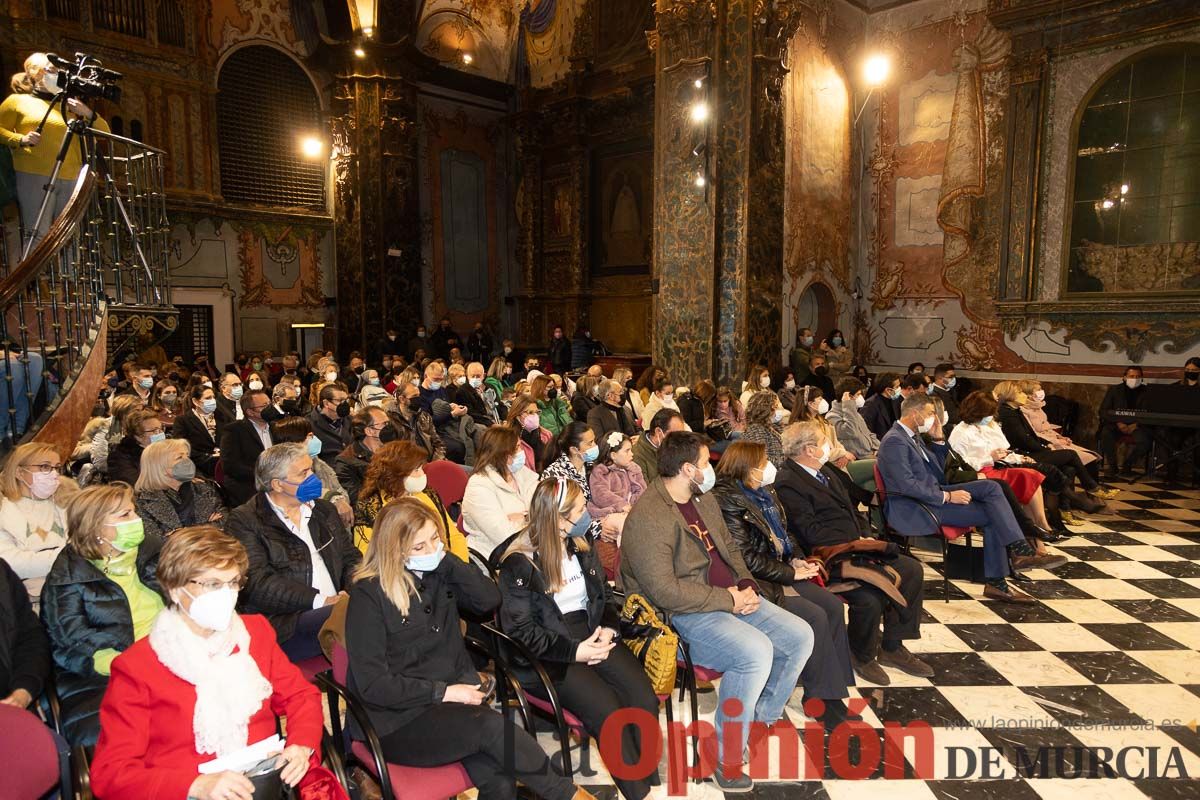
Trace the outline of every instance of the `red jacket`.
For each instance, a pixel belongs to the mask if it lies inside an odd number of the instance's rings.
[[[100,735],[91,769],[92,789],[100,800],[186,800],[189,788],[198,775],[198,765],[213,759],[214,755],[196,753],[193,726],[195,687],[166,669],[145,636],[116,658],[100,711]],[[274,691],[249,722],[248,743],[255,743],[276,733],[276,716],[287,717],[287,745],[304,745],[319,752],[324,725],[320,693],[287,658],[277,644],[274,628],[260,615],[241,616],[250,636],[250,654]]]

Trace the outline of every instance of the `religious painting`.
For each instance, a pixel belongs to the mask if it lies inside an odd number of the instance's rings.
[[[593,275],[624,275],[648,273],[652,245],[653,157],[649,142],[625,145],[621,149],[598,152],[594,160],[593,172],[591,245]]]
[[[543,183],[543,244],[547,250],[565,249],[569,248],[575,227],[574,218],[577,212],[572,182],[569,175],[563,174],[548,178]]]

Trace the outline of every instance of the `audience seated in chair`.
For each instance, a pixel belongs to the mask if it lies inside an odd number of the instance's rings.
[[[1123,422],[1109,418],[1108,414],[1113,411],[1137,409],[1140,400],[1146,389],[1143,378],[1143,371],[1140,366],[1133,365],[1126,367],[1122,381],[1108,388],[1097,412],[1099,427],[1098,439],[1100,451],[1103,455],[1106,477],[1110,479],[1119,473],[1130,477],[1136,468],[1142,466],[1153,445],[1153,434],[1147,427],[1134,422]],[[1118,466],[1117,453],[1117,443],[1125,439],[1131,444],[1123,463]]]
[[[615,578],[618,549],[628,512],[646,490],[646,481],[633,456],[633,444],[631,439],[619,431],[613,431],[601,438],[599,457],[588,478],[591,495],[587,508],[593,519],[600,523],[601,531],[599,538],[594,542],[599,557],[610,579]]]
[[[208,478],[213,478],[220,455],[218,444],[215,412],[217,405],[212,389],[200,383],[192,389],[189,395],[188,411],[177,418],[172,428],[172,438],[186,440],[190,446],[191,457],[200,472]]]
[[[783,421],[787,418],[787,412],[775,393],[767,389],[752,394],[746,406],[746,423],[741,440],[760,444],[764,446],[769,461],[777,467],[784,461],[780,441]]]
[[[461,762],[483,798],[515,799],[518,779],[544,800],[582,800],[591,797],[551,769],[544,751],[534,738],[487,705],[461,633],[459,610],[478,616],[492,612],[501,601],[497,587],[475,567],[445,556],[437,519],[425,504],[410,497],[388,503],[376,520],[374,535],[351,588],[346,621],[346,644],[349,660],[348,689],[363,701],[388,762],[414,766],[434,766]]]
[[[1080,446],[1060,431],[1059,427],[1050,422],[1046,412],[1046,393],[1041,383],[1036,380],[1028,379],[1019,382],[1019,388],[1027,394],[1027,401],[1021,410],[1036,434],[1047,442],[1052,449],[1071,449],[1077,453],[1081,462],[1093,477],[1099,476],[1100,457],[1098,452]]]
[[[315,435],[307,417],[288,416],[272,424],[272,439],[277,444],[296,443],[303,444],[312,461],[312,470],[321,483],[323,493],[320,497],[334,505],[343,524],[348,528],[352,525],[354,517],[353,507],[349,500],[349,496],[338,480],[335,469],[318,457],[322,451],[323,444]]]
[[[314,435],[321,440],[321,450],[318,457],[331,467],[338,456],[351,441],[350,410],[349,394],[341,383],[327,383],[320,391],[314,408],[307,416]]]
[[[595,434],[585,422],[572,422],[563,429],[555,443],[555,452],[558,456],[542,471],[541,478],[562,478],[574,482],[584,494],[586,503],[593,499],[588,482],[588,474],[598,458],[600,450]],[[601,534],[601,522],[593,519],[588,532],[592,540],[599,538]]]
[[[897,410],[895,400],[901,396],[901,379],[898,374],[890,372],[878,374],[873,385],[873,392],[867,399],[861,411],[861,415],[872,433],[879,439],[889,431],[897,418]]]
[[[651,484],[629,514],[621,547],[621,574],[626,592],[642,595],[672,624],[689,647],[693,663],[724,673],[718,687],[716,729],[723,732],[715,754],[717,784],[722,790],[748,791],[754,784],[741,768],[751,721],[771,725],[781,718],[813,646],[813,630],[804,622],[762,597],[725,525],[720,508],[709,492],[717,482],[703,434],[682,432],[667,434],[658,449],[658,480]],[[727,699],[740,700],[741,713],[730,717]]]
[[[31,604],[27,588],[6,560],[0,559],[0,704],[28,709],[41,694],[50,675],[51,665],[50,645],[45,630]]]
[[[869,459],[873,457],[879,446],[879,438],[870,430],[860,410],[866,405],[865,386],[855,378],[849,377],[843,379],[837,386],[838,398],[830,403],[830,409],[826,416],[826,421],[833,425],[839,441],[846,450],[856,456],[856,460]]]
[[[462,504],[463,525],[471,547],[488,556],[514,533],[524,527],[528,521],[529,504],[538,479],[536,472],[529,468],[525,461],[526,457],[516,431],[506,426],[493,426],[484,433]]]
[[[239,589],[247,578],[248,558],[241,544],[212,526],[181,529],[163,546],[157,572],[169,606],[159,614],[147,636],[133,645],[113,662],[111,679],[100,710],[101,732],[91,769],[94,791],[105,800],[182,797],[212,800],[250,796],[254,789],[246,775],[232,770],[200,775],[199,765],[275,735],[279,717],[286,717],[287,740],[278,756],[282,783],[295,787],[319,761],[324,721],[320,694],[287,659],[276,642],[274,630],[265,618],[234,613]]]
[[[210,525],[219,529],[223,528],[227,513],[218,488],[215,484],[197,475],[196,465],[189,457],[189,446],[185,440],[172,439],[152,444],[143,451],[138,479],[134,486],[136,512],[143,522],[145,532],[165,539],[181,528],[197,525]]]
[[[257,493],[250,501],[230,513],[225,529],[245,546],[249,559],[245,588],[239,597],[239,606],[245,613],[265,615],[272,622],[283,650],[296,663],[322,655],[316,636],[350,581],[350,575],[361,559],[333,505],[322,499],[322,484],[313,471],[313,461],[303,444],[275,444],[259,457],[255,472]]]
[[[612,431],[618,431],[628,437],[634,436],[638,431],[633,419],[632,413],[626,402],[626,388],[614,380],[601,380],[598,384],[598,390],[601,400],[588,413],[585,419],[598,438],[602,439]]]
[[[386,443],[397,441],[400,432],[391,422],[387,413],[382,408],[368,407],[357,413],[351,419],[352,442],[336,457],[333,466],[339,482],[347,493],[352,505],[357,503],[362,485],[374,453]]]
[[[142,521],[136,516],[132,490],[125,483],[85,487],[67,505],[68,542],[51,568],[42,591],[41,616],[47,628],[55,664],[56,683],[61,706],[63,736],[73,745],[92,746],[99,735],[99,709],[115,657],[148,634],[165,601],[156,576],[161,540],[155,536],[145,537]]]
[[[61,475],[61,460],[55,448],[40,442],[31,442],[17,446],[7,457],[0,478],[0,556],[25,584],[34,612],[38,610],[44,579],[67,542],[66,505],[78,490],[74,481]]]
[[[217,426],[222,431],[226,425],[245,418],[240,403],[244,393],[244,383],[237,373],[224,373],[219,383],[219,391],[215,396],[216,401],[215,418]]]
[[[164,440],[166,436],[163,424],[155,411],[144,408],[132,410],[125,418],[123,424],[124,436],[109,452],[107,466],[107,475],[109,480],[115,482],[120,481],[131,485],[136,482],[143,450],[151,443]]]
[[[634,462],[638,465],[648,486],[659,477],[657,462],[658,458],[658,449],[665,437],[670,433],[686,431],[686,425],[679,412],[669,409],[664,409],[655,414],[647,431],[639,437],[632,450]]]
[[[502,630],[526,647],[547,669],[562,705],[582,721],[589,735],[598,740],[604,723],[620,709],[640,709],[657,719],[659,702],[639,661],[623,643],[615,641],[620,611],[588,533],[591,523],[583,492],[575,482],[561,477],[541,480],[532,497],[529,525],[500,546],[499,584],[503,601],[498,614]],[[621,733],[619,759],[622,764],[641,764],[644,744],[637,726],[626,726]],[[646,779],[616,780],[619,791],[628,800],[642,800],[659,781],[656,770]],[[532,666],[514,654],[512,663],[525,691],[548,700]]]
[[[231,507],[237,507],[248,501],[255,493],[254,470],[258,455],[274,444],[269,423],[263,418],[263,414],[270,406],[270,395],[260,388],[247,391],[238,402],[242,412],[242,419],[225,424],[220,436],[220,447],[223,475],[223,487]]]

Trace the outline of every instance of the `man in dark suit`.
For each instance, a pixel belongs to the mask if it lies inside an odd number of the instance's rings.
[[[814,352],[810,359],[811,373],[801,382],[801,386],[811,386],[821,389],[824,398],[831,404],[836,398],[832,380],[828,375],[827,357],[822,353]]]
[[[636,435],[638,431],[630,411],[625,405],[625,389],[618,381],[606,380],[600,386],[602,401],[588,412],[587,421],[598,439],[617,429],[629,437]]]
[[[958,410],[958,400],[957,381],[954,364],[942,363],[935,366],[933,382],[930,386],[930,393],[939,397],[942,401],[949,418],[947,425],[947,432],[959,421]]]
[[[270,405],[270,398],[264,390],[250,390],[239,401],[245,418],[225,425],[220,437],[220,447],[224,477],[223,487],[228,497],[230,507],[241,506],[254,495],[254,470],[258,456],[273,444],[269,425],[263,418],[263,413]]]
[[[901,416],[901,403],[915,392],[927,393],[928,380],[923,372],[910,372],[900,379],[899,391],[893,396],[892,401],[895,420]],[[886,431],[878,436],[881,440]]]
[[[332,467],[338,455],[351,442],[350,407],[348,392],[338,383],[324,385],[319,393],[317,406],[307,416],[315,434],[322,444],[322,449],[319,457]]]
[[[1110,411],[1137,409],[1140,399],[1146,390],[1143,379],[1143,370],[1140,366],[1132,365],[1126,368],[1122,382],[1109,387],[1098,410],[1100,427],[1098,439],[1100,451],[1104,458],[1105,478],[1113,478],[1118,468],[1116,446],[1119,439],[1124,436],[1131,437],[1132,445],[1120,470],[1122,474],[1133,475],[1135,465],[1142,464],[1153,443],[1152,435],[1146,427],[1132,422],[1122,422],[1107,418]]]
[[[236,373],[225,373],[221,378],[216,396],[217,407],[215,413],[216,425],[219,433],[226,425],[244,418],[240,405],[240,401],[243,396],[243,382]]]
[[[827,460],[829,443],[819,423],[809,421],[791,425],[782,433],[782,446],[786,460],[778,473],[774,488],[786,512],[788,528],[809,554],[818,547],[844,544],[870,537],[868,525]],[[901,554],[888,564],[900,574],[900,592],[908,605],[902,606],[892,601],[882,590],[867,584],[838,595],[850,605],[848,636],[854,669],[859,675],[875,684],[888,685],[891,680],[880,665],[886,665],[918,677],[932,677],[933,670],[907,650],[901,642],[906,639],[919,639],[924,590],[923,567],[915,558]],[[879,636],[881,618],[883,622],[882,649]]]
[[[882,438],[891,428],[898,416],[898,409],[892,400],[900,395],[900,377],[897,373],[887,372],[879,375],[874,382],[874,392],[866,401],[861,413],[868,427],[877,438]]]
[[[1032,604],[1035,598],[1006,582],[1011,567],[1017,571],[1055,566],[1062,563],[1062,557],[1050,555],[1038,556],[1024,538],[1001,489],[993,481],[983,480],[951,485],[945,483],[944,463],[935,452],[925,447],[918,434],[932,430],[934,422],[934,405],[927,395],[914,393],[902,403],[900,419],[882,439],[877,456],[877,466],[887,495],[885,508],[891,525],[903,535],[928,535],[934,533],[927,508],[940,525],[968,527],[977,526],[984,530],[984,597],[1008,602]]]

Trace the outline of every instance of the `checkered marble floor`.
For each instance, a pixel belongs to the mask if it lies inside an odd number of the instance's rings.
[[[921,721],[933,727],[933,780],[915,779],[911,746],[905,750],[904,779],[845,780],[828,773],[820,779],[757,782],[752,796],[782,800],[794,798],[873,799],[938,798],[942,800],[1076,798],[1200,798],[1200,544],[1200,491],[1148,483],[1112,483],[1123,492],[1104,515],[1095,515],[1056,549],[1070,560],[1058,570],[1028,573],[1035,581],[1022,586],[1040,600],[1030,607],[982,601],[982,585],[953,580],[948,599],[942,584],[940,556],[914,551],[926,564],[926,590],[922,639],[908,645],[936,671],[932,679],[917,679],[889,669],[890,686],[878,687],[861,682],[850,690],[870,701],[863,721],[881,731],[885,724]],[[618,797],[591,743],[588,776],[577,781],[602,799]],[[989,778],[962,779],[968,750],[977,755],[986,747],[997,748]],[[1124,773],[1130,778],[1110,777],[1089,756],[1104,747],[1116,752],[1128,747]],[[1170,757],[1191,779],[1132,777],[1147,772],[1152,757],[1161,773]],[[1061,763],[1052,753],[1038,761],[1030,778],[1021,766],[1022,751],[1032,763],[1039,747],[1064,748]],[[711,781],[687,786],[688,797],[718,798],[721,793]],[[701,718],[713,718],[715,692],[701,693]],[[797,691],[788,712],[798,727],[805,725]],[[550,754],[559,751],[553,734],[538,735]],[[686,720],[688,711],[676,705],[675,720]]]

